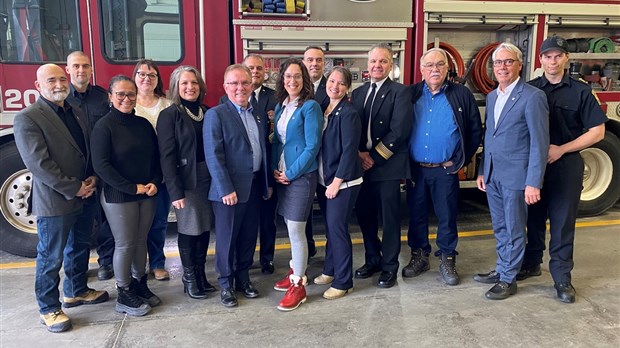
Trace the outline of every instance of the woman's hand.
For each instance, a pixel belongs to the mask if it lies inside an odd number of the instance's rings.
[[[286,185],[290,184],[290,182],[285,173],[277,170],[274,170],[273,174],[275,181],[281,184]]]
[[[156,185],[152,183],[149,183],[145,185],[145,187],[147,190],[145,193],[149,196],[151,197],[155,195],[156,194],[158,190]]]
[[[338,195],[340,188],[340,183],[335,182],[335,179],[331,184],[326,187],[326,190],[325,195],[327,199],[333,199]]]

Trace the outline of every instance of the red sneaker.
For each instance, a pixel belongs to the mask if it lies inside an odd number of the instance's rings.
[[[303,280],[299,280],[298,284],[291,285],[288,289],[285,295],[279,304],[277,308],[282,311],[291,311],[297,308],[306,301],[306,292],[305,287],[303,284]]]
[[[281,280],[276,283],[275,284],[274,289],[278,291],[287,291],[290,287],[292,284],[290,279],[289,276],[293,274],[293,270],[294,269],[290,268],[285,277]]]

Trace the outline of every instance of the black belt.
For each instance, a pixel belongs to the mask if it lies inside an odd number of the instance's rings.
[[[451,161],[445,161],[447,162],[439,163],[416,163],[420,166],[426,168],[431,168],[444,167],[444,168],[452,166],[454,163]]]

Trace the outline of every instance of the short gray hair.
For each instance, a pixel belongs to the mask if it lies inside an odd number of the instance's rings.
[[[515,54],[516,54],[517,58],[517,60],[521,63],[523,63],[523,54],[521,50],[516,46],[513,44],[507,42],[503,42],[505,43],[502,43],[493,51],[492,56],[492,60],[495,60],[496,55],[499,51],[503,49]]]
[[[446,63],[448,63],[448,56],[445,50],[437,47],[427,50],[425,53],[424,52],[420,59],[420,67],[422,67],[424,63],[426,56],[434,52],[436,52],[440,53],[443,57]]]

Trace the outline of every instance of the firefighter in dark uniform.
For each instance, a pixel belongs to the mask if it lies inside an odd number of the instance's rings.
[[[528,82],[545,92],[549,105],[550,146],[540,202],[528,207],[527,235],[528,241],[522,266],[517,276],[517,281],[541,274],[540,266],[545,248],[545,234],[547,217],[550,223],[550,237],[549,248],[550,260],[549,267],[559,300],[566,303],[575,302],[575,290],[571,283],[571,271],[573,267],[573,254],[576,216],[582,188],[584,164],[579,151],[592,145],[603,139],[607,119],[590,87],[584,82],[569,77],[564,69],[569,58],[566,41],[560,37],[554,36],[548,38],[542,43],[539,59],[544,71],[544,75]]]
[[[93,70],[89,57],[84,53],[80,51],[74,51],[68,55],[67,60],[66,72],[70,75],[71,79],[70,88],[70,93],[66,100],[73,105],[77,106],[83,111],[87,118],[88,132],[92,131],[97,121],[108,113],[110,108],[108,93],[104,88],[90,83]],[[96,215],[95,218],[98,223],[97,238],[97,250],[99,267],[98,274],[98,280],[104,280],[111,279],[114,275],[112,265],[112,261],[114,250],[114,240],[111,231],[104,214],[99,205],[99,199],[94,195],[86,204],[98,205],[94,210]]]

